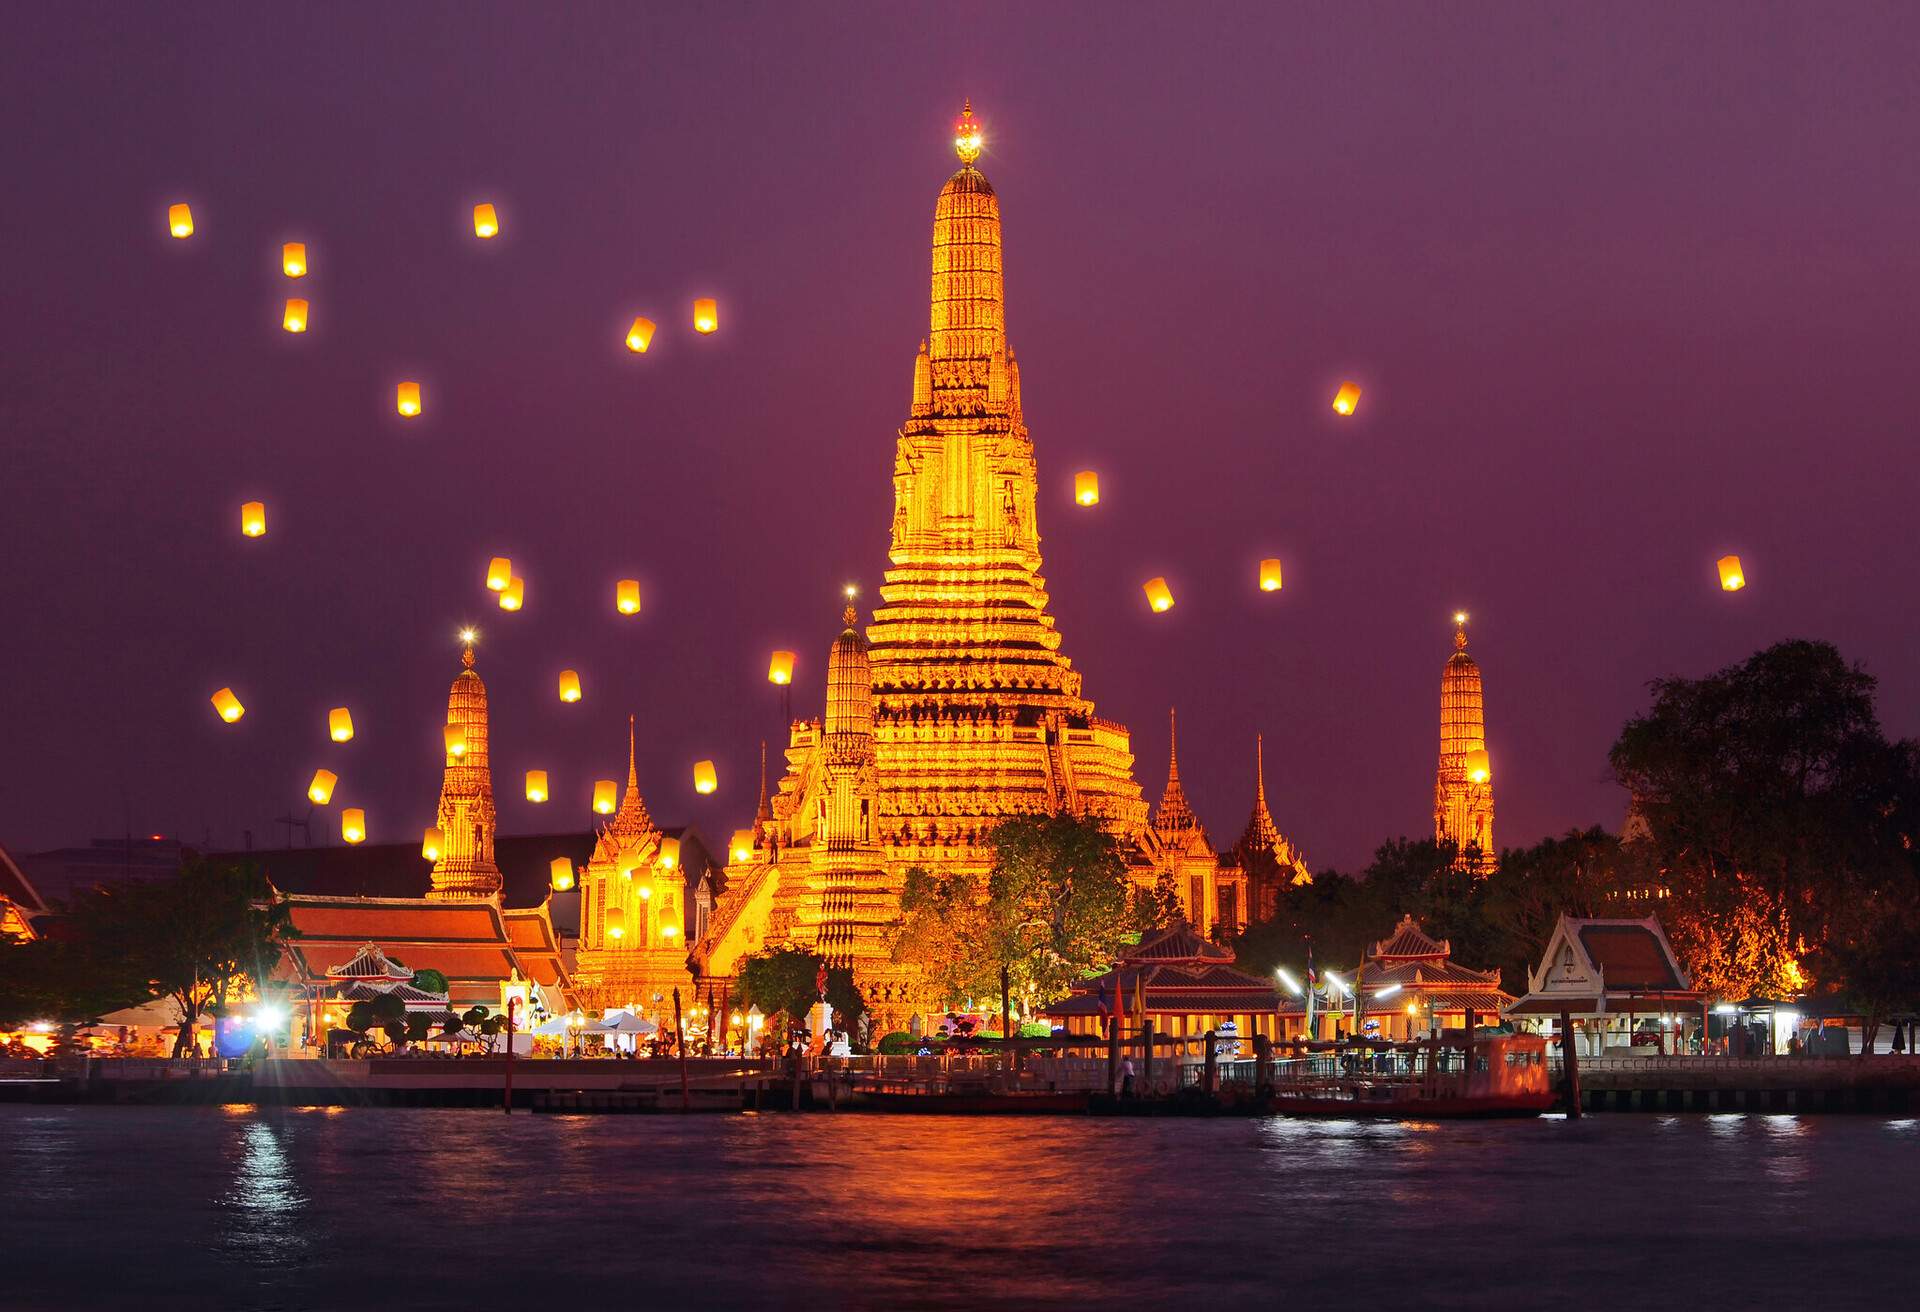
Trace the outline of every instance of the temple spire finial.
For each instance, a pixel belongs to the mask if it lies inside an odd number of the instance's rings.
[[[1169,707],[1169,747],[1170,751],[1169,770],[1169,782],[1170,786],[1178,782],[1177,752],[1177,724],[1175,708]]]
[[[637,789],[637,763],[635,745],[635,717],[630,712],[629,721],[629,772],[627,788],[633,790]]]
[[[955,124],[954,147],[956,154],[965,166],[971,167],[981,153],[983,138],[980,126],[973,118],[970,97],[964,97],[962,114]]]
[[[1264,789],[1263,742],[1262,733],[1256,732],[1256,809],[1261,812],[1266,812],[1267,806]]]
[[[1456,611],[1453,616],[1456,629],[1454,640],[1455,651],[1464,651],[1467,646],[1466,627],[1469,615],[1464,611]]]
[[[465,627],[459,631],[459,641],[463,644],[462,663],[464,668],[472,669],[475,663],[474,652],[474,647],[477,641],[477,630],[471,627]]]

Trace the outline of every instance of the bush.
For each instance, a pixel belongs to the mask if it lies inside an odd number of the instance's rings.
[[[917,1051],[920,1042],[904,1031],[893,1031],[882,1036],[876,1046],[876,1051],[883,1055],[909,1055]]]

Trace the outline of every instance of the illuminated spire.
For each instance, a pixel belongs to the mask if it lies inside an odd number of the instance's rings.
[[[773,818],[767,786],[767,753],[766,742],[763,738],[760,743],[760,770],[759,797],[756,812],[755,827],[756,841],[763,835],[766,826],[771,823]]]
[[[638,787],[635,730],[635,717],[629,714],[629,771],[625,793],[618,810],[606,828],[607,833],[630,845],[653,829],[654,825]]]
[[[965,163],[948,180],[937,198],[933,233],[932,286],[928,360],[932,413],[948,416],[1004,414],[1007,404],[1006,345],[1001,227],[998,202],[992,186],[971,161],[978,155],[979,130],[970,120],[970,107],[956,128],[956,147]]]
[[[1454,649],[1443,670],[1440,706],[1440,739],[1435,791],[1435,837],[1438,842],[1455,844],[1463,853],[1474,848],[1480,853],[1478,861],[1461,860],[1463,868],[1490,869],[1495,853],[1492,830],[1494,814],[1491,780],[1469,778],[1469,754],[1486,750],[1483,683],[1481,670],[1467,650],[1466,612],[1454,613]]]
[[[1200,823],[1185,796],[1178,772],[1177,751],[1177,727],[1174,708],[1169,709],[1169,766],[1167,783],[1154,818],[1154,827],[1162,833],[1163,837],[1200,828]]]
[[[460,754],[445,752],[443,782],[435,821],[442,834],[441,854],[432,867],[429,897],[442,900],[469,900],[499,896],[503,882],[494,858],[496,819],[489,766],[489,710],[485,686],[474,668],[474,644],[478,636],[471,628],[460,631],[463,667],[450,686],[445,724],[462,728],[465,747]]]
[[[829,651],[827,697],[823,729],[828,754],[832,759],[872,761],[874,753],[872,687],[867,640],[857,630],[857,612],[852,600],[857,590],[850,586],[846,590],[848,600],[843,613],[845,628]]]
[[[1237,847],[1242,852],[1261,850],[1271,852],[1276,851],[1280,843],[1278,831],[1269,811],[1264,789],[1263,743],[1261,734],[1256,733],[1256,795],[1251,816]]]
[[[963,100],[963,112],[955,124],[954,148],[963,165],[971,167],[980,155],[984,143],[980,124],[974,120],[969,96]]]

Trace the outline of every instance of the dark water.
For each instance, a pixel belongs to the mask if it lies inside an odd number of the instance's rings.
[[[0,1306],[193,1308],[1010,1307],[1913,1307],[1920,1304],[1920,1122],[1853,1118],[1620,1116],[1485,1124],[1395,1125],[1254,1121],[935,1118],[867,1115],[549,1117],[474,1111],[0,1107]]]

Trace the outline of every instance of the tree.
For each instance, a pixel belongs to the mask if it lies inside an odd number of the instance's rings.
[[[1184,904],[1180,897],[1175,878],[1171,870],[1163,869],[1157,874],[1154,884],[1149,888],[1133,887],[1131,894],[1130,917],[1133,929],[1140,934],[1168,927],[1186,919]]]
[[[428,967],[415,971],[411,982],[412,986],[425,992],[446,995],[449,991],[448,981],[442,972]]]
[[[1029,993],[1045,1001],[1064,995],[1074,981],[1107,968],[1134,931],[1131,881],[1115,840],[1094,820],[1062,814],[1012,817],[997,824],[989,837],[995,860],[988,880],[989,922],[986,944],[988,958],[1016,993]]]
[[[918,866],[906,871],[900,903],[901,916],[893,925],[889,947],[895,960],[917,967],[945,1007],[956,1005],[997,988],[996,968],[990,957],[988,940],[990,924],[984,881],[964,872],[937,876]]]
[[[817,982],[826,958],[804,949],[788,947],[753,954],[742,962],[740,981],[746,1003],[761,1007],[768,1016],[781,1011],[797,1024],[819,997]],[[827,968],[826,1000],[834,1011],[836,1026],[851,1032],[867,1008],[855,985],[851,970],[845,967]]]

